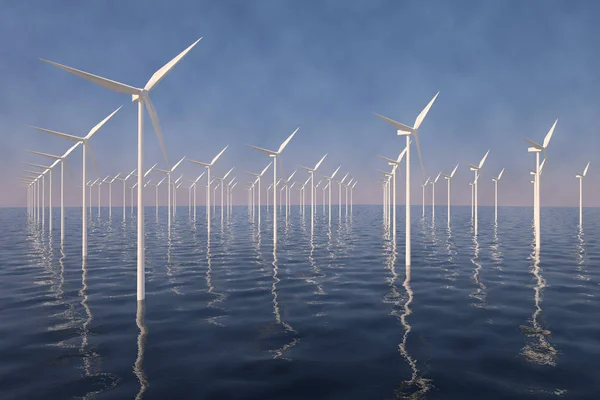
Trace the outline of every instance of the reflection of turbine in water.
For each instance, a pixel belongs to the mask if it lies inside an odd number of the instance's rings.
[[[541,306],[543,290],[546,286],[545,280],[542,276],[539,264],[540,260],[539,253],[539,249],[534,247],[534,251],[532,255],[533,262],[532,273],[537,281],[534,287],[535,310],[531,319],[531,326],[523,326],[522,329],[526,336],[532,339],[532,342],[525,345],[521,351],[522,356],[529,362],[536,364],[543,365],[555,366],[558,352],[546,339],[551,335],[551,331],[543,328],[538,320],[542,310]]]
[[[281,317],[280,308],[279,306],[277,290],[277,283],[281,282],[278,276],[278,269],[276,251],[276,246],[274,246],[273,253],[273,280],[271,292],[273,296],[273,312],[277,323],[283,327],[285,332],[293,335],[293,339],[279,348],[270,352],[275,352],[274,359],[282,358],[283,359],[287,359],[283,354],[296,345],[299,339],[297,337],[297,332],[286,322]]]
[[[134,366],[134,372],[140,384],[140,389],[136,396],[136,399],[142,399],[145,392],[146,392],[148,386],[148,380],[143,368],[144,356],[146,340],[147,340],[148,330],[145,321],[145,308],[146,310],[145,299],[137,302],[136,323],[139,329],[139,333],[137,339],[137,344],[138,348],[137,357]]]
[[[178,295],[182,295],[183,294],[176,285],[176,280],[173,271],[174,270],[172,262],[172,257],[171,253],[172,253],[173,242],[171,226],[169,224],[167,231],[167,264],[166,262],[167,275],[171,284],[171,291]],[[174,223],[177,229],[177,221],[175,218]],[[166,211],[170,212],[169,210]]]
[[[486,286],[481,281],[480,277],[480,273],[482,269],[482,265],[479,256],[479,243],[476,235],[473,236],[474,251],[474,255],[471,261],[475,266],[473,273],[473,280],[477,286],[476,290],[469,296],[477,300],[479,303],[471,305],[478,307],[482,307],[485,305],[486,297]]]
[[[453,265],[455,261],[455,257],[457,253],[455,243],[452,234],[452,229],[449,224],[446,229],[447,233],[446,248],[448,256],[447,260],[449,265]],[[455,265],[452,269],[450,269],[442,265],[442,267],[446,273],[446,278],[451,281],[455,281],[458,274],[457,269]],[[449,285],[448,288],[452,287],[454,286]]]
[[[310,248],[308,260],[312,268],[313,276],[306,280],[315,285],[317,291],[313,294],[322,295],[326,294],[322,286],[317,280],[324,277],[324,275],[318,266],[315,260],[314,255],[315,248],[314,239],[314,232],[311,228],[310,239]]]
[[[208,293],[213,296],[213,299],[208,302],[207,307],[211,308],[215,306],[215,304],[222,302],[226,296],[224,294],[216,292],[212,282],[212,255],[210,247],[210,236],[207,236],[207,250],[206,254],[207,262],[207,268],[205,277],[206,283],[208,289]],[[217,317],[209,317],[207,321],[218,326],[224,326],[217,321]]]
[[[81,304],[85,311],[86,317],[82,325],[81,332],[81,343],[79,352],[83,359],[84,378],[101,377],[103,378],[97,382],[102,382],[103,387],[99,388],[94,384],[90,385],[97,389],[86,393],[82,398],[93,398],[104,391],[116,386],[118,382],[118,378],[111,374],[97,372],[97,366],[93,365],[94,360],[98,360],[97,364],[100,365],[100,355],[91,349],[89,343],[90,325],[93,319],[91,310],[88,304],[87,286],[87,259],[84,257],[82,261],[82,280],[81,278],[82,287],[79,293],[81,300]]]
[[[578,237],[577,250],[577,270],[579,274],[577,277],[579,279],[589,281],[590,277],[585,267],[585,262],[586,264],[587,257],[585,249],[585,243],[583,229],[582,225],[579,225],[578,230],[577,239]]]
[[[408,353],[407,346],[407,341],[412,328],[408,321],[408,317],[413,313],[410,307],[413,301],[414,295],[410,285],[411,273],[411,267],[407,265],[403,285],[406,292],[406,300],[402,302],[402,295],[396,285],[398,277],[395,267],[397,256],[396,242],[392,240],[388,248],[389,254],[387,268],[390,270],[391,276],[388,281],[389,283],[390,293],[386,296],[386,300],[396,306],[392,311],[392,315],[399,318],[404,330],[402,341],[398,346],[399,351],[401,355],[406,361],[411,370],[411,378],[400,383],[400,387],[395,391],[399,398],[421,398],[430,388],[429,381],[420,376],[417,366],[417,361]]]
[[[496,269],[502,271],[502,266],[501,266],[503,259],[503,254],[501,250],[498,235],[498,225],[499,224],[495,223],[493,233],[493,243],[491,246],[491,255],[492,259],[496,265]]]

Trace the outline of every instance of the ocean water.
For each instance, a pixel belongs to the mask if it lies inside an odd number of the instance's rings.
[[[199,208],[195,223],[181,205],[169,231],[166,222],[166,209],[146,208],[146,302],[136,302],[136,220],[128,207],[124,223],[122,209],[114,206],[110,220],[107,207],[90,217],[88,260],[81,262],[80,210],[68,207],[64,245],[60,241],[59,209],[55,209],[53,233],[26,218],[25,209],[0,209],[0,399],[136,398],[251,399],[461,399],[552,398],[597,399],[600,392],[600,210],[585,209],[583,229],[579,227],[577,208],[542,208],[542,246],[539,255],[532,251],[532,208],[500,207],[498,225],[493,223],[493,208],[481,207],[477,237],[470,228],[470,207],[453,207],[451,228],[447,227],[445,206],[437,208],[434,225],[429,206],[423,219],[420,206],[413,209],[413,260],[410,269],[404,263],[404,208],[399,206],[396,242],[382,223],[382,206],[356,206],[348,217],[333,207],[331,226],[319,205],[312,234],[309,217],[293,206],[288,218],[279,213],[278,246],[273,248],[271,211],[263,206],[261,226],[249,216],[247,207],[237,207],[222,219],[217,207],[208,241],[204,208]]]

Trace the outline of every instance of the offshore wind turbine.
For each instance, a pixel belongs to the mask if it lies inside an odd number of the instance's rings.
[[[358,182],[356,179],[350,188],[350,199],[351,215],[353,215],[353,192],[354,188]]]
[[[498,182],[501,178],[503,174],[504,170],[504,167],[500,172],[498,176],[492,179],[494,183],[495,187],[495,223],[497,223],[497,215],[498,195]]]
[[[49,206],[49,232],[51,235],[52,229],[52,171],[54,167],[58,164],[58,160],[56,160],[50,165],[46,166],[38,164],[30,163],[26,163],[29,165],[43,170],[42,175],[49,171],[49,188],[48,192]]]
[[[329,206],[328,212],[329,220],[329,224],[331,224],[331,183],[337,173],[341,167],[342,166],[338,166],[336,170],[330,175],[332,176],[324,176],[324,180],[325,178],[328,182],[328,185],[325,187],[329,186],[328,197],[328,208]]]
[[[234,177],[227,183],[226,184],[227,190],[226,194],[227,200],[226,205],[227,203],[227,215],[229,219],[231,212],[232,209],[231,206],[231,189],[233,184],[234,184],[236,177]]]
[[[101,185],[107,181],[110,177],[111,176],[107,176],[103,179],[98,181],[97,185],[98,187],[98,216],[100,219],[101,213]]]
[[[238,183],[237,181],[231,186],[230,191],[230,207],[232,211],[233,203],[233,190]]]
[[[583,204],[582,200],[583,196],[582,189],[583,179],[586,175],[589,168],[590,162],[588,162],[585,168],[581,174],[577,174],[576,177],[579,181],[579,222],[580,228],[582,225],[582,204]]]
[[[410,135],[414,136],[415,138],[423,175],[425,174],[422,159],[418,133],[420,126],[439,94],[439,91],[421,112],[420,112],[415,121],[414,126],[411,127],[383,116],[376,114],[380,118],[397,128],[397,135],[406,137],[406,146],[407,150],[406,157],[406,200],[405,205],[406,215],[405,220],[406,226],[405,233],[406,237],[405,250],[405,256],[406,266],[411,266],[411,228],[410,205]]]
[[[172,167],[167,167],[167,170],[156,168],[156,170],[163,173],[167,175],[168,195],[167,209],[168,219],[168,228],[170,228],[171,224],[172,209],[171,200],[171,175],[180,164],[184,161],[186,157],[184,156]]]
[[[163,182],[165,181],[166,177],[162,178],[157,184],[151,184],[149,180],[148,182],[150,185],[155,187],[155,203],[156,215],[158,218],[158,189]]]
[[[429,177],[427,177],[427,178],[423,184],[421,185],[422,187],[422,216],[424,219],[425,213],[425,189],[429,183],[431,178]]]
[[[287,221],[289,212],[290,204],[290,189],[291,187],[289,185],[291,181],[295,174],[296,174],[297,170],[294,170],[291,175],[286,179],[288,180],[283,180],[284,184],[285,192],[286,197],[285,198],[286,221]]]
[[[109,219],[112,218],[112,183],[114,183],[114,181],[120,177],[121,173],[118,173],[117,175],[108,181],[109,187]]]
[[[447,211],[448,227],[450,227],[450,214],[451,194],[450,196],[451,190],[451,180],[456,172],[457,168],[458,168],[459,164],[457,164],[452,171],[450,175],[443,175],[445,179],[446,179],[448,183],[447,204]]]
[[[121,107],[119,107],[90,130],[86,136],[80,137],[43,128],[31,126],[31,128],[41,131],[49,133],[67,140],[74,141],[83,145],[82,184],[82,257],[84,258],[88,256],[87,247],[87,230],[86,185],[86,152],[89,151],[91,158],[96,165],[94,153],[89,143],[89,141],[95,133],[99,131],[101,127],[119,111]],[[90,205],[91,203],[91,197],[90,199]]]
[[[348,177],[349,173],[346,173],[346,174],[341,180],[337,182],[338,184],[338,203],[339,219],[341,222],[341,217],[342,197],[342,184],[346,181],[344,180]]]
[[[478,232],[478,184],[479,172],[483,166],[490,151],[489,149],[480,161],[480,163],[476,166],[471,164],[467,164],[472,172],[473,170],[475,175],[474,178],[473,186],[474,194],[474,230],[475,236]]]
[[[123,181],[123,220],[125,223],[126,219],[126,183],[129,178],[136,173],[137,169],[132,170],[124,179],[120,177],[116,179]]]
[[[267,154],[267,155],[275,160],[273,164],[274,168],[273,189],[274,196],[273,205],[273,236],[274,246],[276,245],[277,237],[277,202],[277,162],[280,157],[282,152],[289,142],[297,132],[299,130],[299,126],[292,133],[280,146],[277,151],[268,150],[266,149],[251,145],[248,146]]]
[[[224,189],[225,181],[232,171],[233,171],[234,167],[233,167],[222,177],[216,177],[215,179],[219,180],[220,181],[221,191],[221,202],[220,206],[221,210],[221,223],[223,223],[224,213],[224,208],[223,210],[224,202]]]
[[[323,201],[322,201],[323,215],[325,212],[325,196],[323,191]],[[323,183],[323,179],[322,179],[315,185],[315,189],[320,188],[318,187]],[[315,197],[316,199],[316,194]]]
[[[399,155],[396,160],[381,156],[378,156],[389,163],[387,164],[393,167],[392,171],[393,187],[392,191],[393,191],[392,201],[393,213],[392,220],[393,218],[393,236],[395,241],[396,235],[396,179],[396,171],[400,163],[404,157],[406,153],[407,149],[405,148]]]
[[[534,223],[536,235],[535,238],[535,243],[536,249],[540,249],[540,176],[540,163],[539,156],[540,152],[544,152],[544,159],[547,159],[546,150],[554,131],[558,121],[558,118],[547,133],[542,144],[541,145],[528,139],[524,138],[525,141],[533,147],[528,147],[528,152],[533,152],[536,156],[536,168],[535,191],[536,195],[534,201]]]
[[[436,184],[442,174],[442,172],[440,172],[436,177],[434,180],[430,181],[430,183],[432,186],[432,223],[434,223],[435,213],[435,182]]]
[[[354,178],[352,178],[346,183],[345,184],[345,215],[346,219],[348,215],[348,191],[349,187],[352,183]]]
[[[227,149],[229,145],[227,145],[212,159],[210,163],[207,163],[188,159],[189,162],[197,164],[203,166],[207,169],[207,182],[206,201],[207,223],[207,230],[210,234],[210,225],[211,219],[210,208],[211,186],[212,182],[210,173],[212,168],[216,162],[220,157]]]
[[[314,168],[299,166],[298,167],[306,170],[309,172],[311,183],[311,231],[314,230],[314,211],[315,207],[314,180],[314,174],[315,172],[327,156],[327,152],[316,164]]]
[[[259,173],[248,172],[248,174],[255,176],[257,178],[258,186],[258,225],[260,228],[261,214],[261,178],[272,164],[272,162],[271,162]]]
[[[203,177],[206,172],[207,171],[203,171],[194,181],[190,180],[190,182],[192,182],[193,191],[193,195],[194,213],[194,221],[196,218],[196,203],[197,185],[198,181]]]
[[[469,182],[469,184],[471,188],[471,223],[473,223],[474,217],[474,182]]]
[[[176,190],[179,186],[179,184],[183,178],[183,175],[180,176],[180,177],[175,180],[172,184],[173,188],[173,216],[177,215],[176,214],[177,200],[177,192]]]
[[[148,94],[166,75],[202,38],[200,38],[153,74],[149,80],[143,88],[137,88],[69,67],[53,62],[46,60],[42,60],[113,91],[131,95],[132,101],[138,103],[138,171],[143,171],[143,119],[144,103],[147,110],[164,155],[168,168],[169,166],[168,159],[157,114]],[[143,177],[140,172],[138,176],[138,202],[137,235],[137,301],[145,300],[145,247],[143,193]]]

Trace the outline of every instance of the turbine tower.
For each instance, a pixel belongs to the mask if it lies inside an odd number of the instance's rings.
[[[258,225],[260,228],[261,216],[261,178],[272,164],[272,162],[271,162],[259,173],[255,173],[249,172],[247,173],[254,176],[257,178],[258,186]]]
[[[500,172],[498,176],[492,179],[494,183],[495,187],[495,222],[497,225],[497,215],[498,195],[498,182],[501,178],[504,171],[504,167]]]
[[[470,170],[474,172],[475,175],[473,184],[474,198],[473,205],[474,203],[474,232],[476,236],[478,232],[478,182],[479,172],[483,166],[488,155],[490,151],[489,149],[481,160],[477,167],[469,163]]]
[[[314,180],[314,174],[315,172],[327,156],[327,152],[317,163],[314,168],[312,168],[301,166],[297,166],[300,168],[304,169],[308,171],[310,175],[311,185],[311,231],[315,230],[314,229],[314,211],[315,207]]]
[[[167,201],[168,227],[170,230],[171,223],[171,219],[173,212],[171,201],[172,194],[171,193],[171,188],[172,184],[171,179],[171,175],[175,170],[186,158],[184,155],[172,168],[168,166],[166,170],[162,169],[156,168],[156,171],[161,172],[167,175],[168,196]]]
[[[410,204],[410,135],[414,136],[415,138],[423,175],[425,175],[421,154],[418,132],[423,121],[439,94],[438,92],[416,118],[414,125],[411,127],[378,114],[376,115],[397,128],[397,135],[406,137],[406,146],[407,150],[406,157],[406,202],[405,206],[406,214],[405,221],[406,225],[405,234],[406,234],[405,255],[406,266],[411,266],[411,227]]]
[[[396,171],[400,163],[404,157],[406,153],[407,149],[405,148],[399,155],[396,160],[395,160],[381,156],[378,156],[382,159],[386,161],[393,167],[392,171],[393,179],[393,194],[392,199],[393,215],[392,217],[393,221],[393,237],[395,242],[396,234],[396,190],[397,192],[396,185],[396,175],[397,175]]]
[[[329,224],[331,224],[331,183],[337,173],[341,167],[342,166],[338,166],[338,167],[333,173],[331,176],[324,176],[324,180],[325,178],[328,182],[328,185],[325,187],[329,186],[328,195],[328,203],[329,210],[328,208],[329,216]]]
[[[432,224],[434,223],[435,213],[435,182],[436,184],[442,174],[442,172],[440,172],[436,177],[434,180],[430,181],[430,183],[432,186]]]

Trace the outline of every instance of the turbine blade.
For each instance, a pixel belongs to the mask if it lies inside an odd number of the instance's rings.
[[[416,132],[415,130],[414,134],[417,149],[422,172],[423,177],[425,175],[425,171],[422,158],[422,154],[421,152],[419,139],[417,130]]]
[[[374,114],[383,120],[394,126],[399,130],[405,132],[413,133],[416,130],[411,127],[394,120],[383,116],[379,114],[375,113]]]
[[[41,152],[29,150],[26,149],[25,151],[29,153],[35,154],[43,156],[54,159],[61,159],[62,157],[49,154]]]
[[[320,160],[316,165],[313,170],[314,171],[316,171],[321,164],[327,156],[327,152]]]
[[[500,180],[502,176],[505,169],[503,168],[499,174],[497,178],[497,180]]]
[[[439,94],[439,92],[436,93],[436,94],[423,110],[421,112],[417,117],[415,121],[414,128],[416,130],[418,130],[422,122],[429,111],[429,110],[435,101]]]
[[[590,163],[591,162],[588,162],[583,172],[582,176],[586,176]]]
[[[293,133],[282,143],[277,152],[278,154],[282,152],[289,142],[297,132],[299,130],[299,126]]]
[[[185,160],[186,156],[182,157],[171,169],[171,173],[172,172]]]
[[[540,174],[541,174],[546,161],[546,158],[544,158],[544,159],[540,165],[539,172],[540,170]]]
[[[543,142],[543,147],[545,148],[547,147],[552,136],[558,121],[558,119],[556,119],[554,123],[546,135]]]
[[[158,164],[156,162],[154,165],[145,172],[143,176],[144,176],[144,178],[155,169]]]
[[[396,163],[396,160],[391,159],[380,155],[378,155],[378,157],[390,163]]]
[[[312,171],[312,169],[307,167],[297,165],[299,166],[296,167],[301,168],[308,171]]]
[[[163,136],[158,117],[152,102],[148,96],[144,96],[143,100],[145,104],[153,126],[155,133],[157,137],[166,163],[167,169],[171,168],[169,163],[166,149]]]
[[[145,90],[150,91],[163,79],[184,56],[203,38],[201,37],[196,41],[184,50],[174,58],[154,73],[147,83],[144,88]]]
[[[265,173],[269,168],[272,164],[272,162],[270,162],[262,171],[260,174],[260,176],[264,175]]]
[[[439,179],[442,173],[441,171],[437,176],[434,181],[434,183],[438,183],[437,182]]]
[[[57,63],[44,59],[39,59],[43,61],[88,80],[115,92],[123,93],[132,95],[141,94],[141,89],[137,88],[127,85],[108,79],[73,68]]]
[[[537,149],[542,150],[543,148],[543,146],[532,141],[526,138],[523,138],[525,141],[533,147]]]
[[[189,159],[187,159],[187,161],[193,163],[204,166],[205,167],[210,167],[210,164],[202,162]]]
[[[66,151],[61,158],[64,159],[73,151],[80,145],[83,143],[81,142],[77,142]]]
[[[490,151],[491,150],[488,150],[481,160],[479,164],[479,168],[480,170],[483,166]]]
[[[339,170],[340,170],[341,166],[342,165],[338,166],[338,167],[331,176],[330,179],[333,179]]]
[[[401,153],[399,155],[396,161],[396,166],[401,162],[405,155],[407,151],[407,147],[405,147]]]
[[[118,108],[105,118],[99,123],[91,129],[87,135],[86,134],[85,139],[90,139],[106,122],[123,107],[121,106]]]
[[[226,179],[229,174],[233,171],[234,167],[233,167],[220,179]]]
[[[224,149],[213,158],[210,164],[211,166],[214,165],[214,164],[223,153],[227,150],[228,146],[227,144]]]
[[[459,165],[460,164],[457,164],[450,175],[450,177],[451,179],[454,175]]]
[[[34,126],[28,125],[28,127],[41,131],[45,132],[50,133],[61,138],[73,141],[78,141],[78,142],[83,140],[84,139],[77,136],[76,136],[55,131],[47,129]]]
[[[269,155],[275,155],[278,153],[276,152],[262,148],[256,146],[250,145],[246,145],[252,148],[265,153]]]
[[[100,174],[100,169],[94,152],[91,145],[88,143],[85,144],[86,148],[86,152],[88,152],[91,159],[96,170],[96,173]]]

